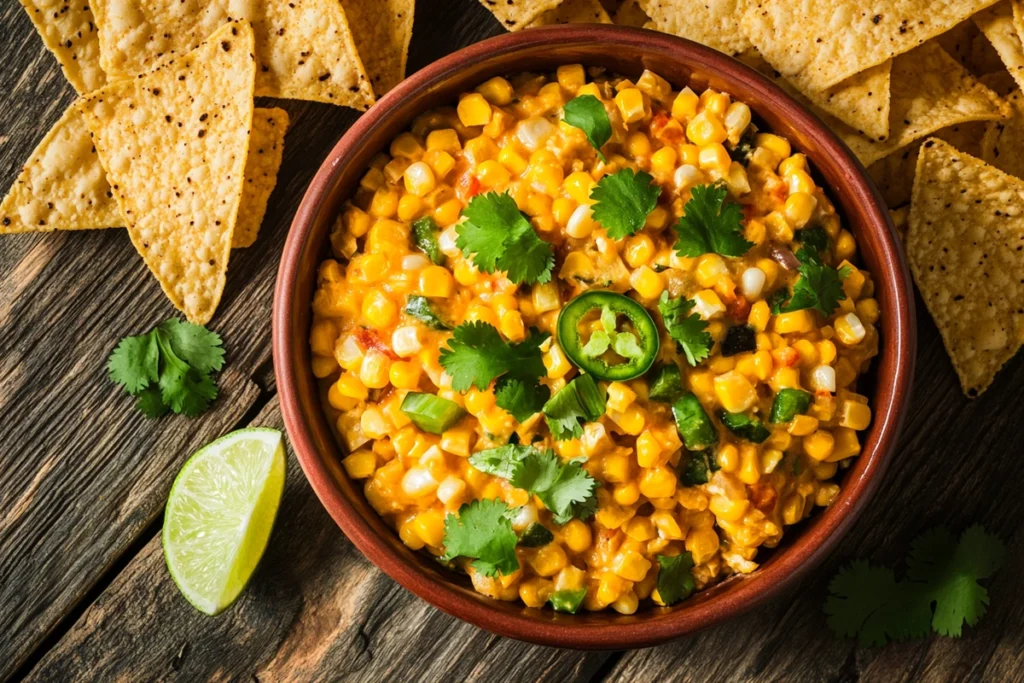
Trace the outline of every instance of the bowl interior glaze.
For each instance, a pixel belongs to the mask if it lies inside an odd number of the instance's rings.
[[[700,45],[659,33],[605,25],[568,25],[507,34],[465,48],[419,71],[388,94],[354,124],[328,155],[297,211],[283,255],[276,286],[273,319],[274,362],[281,405],[289,436],[305,474],[325,507],[356,546],[374,563],[409,590],[448,613],[499,634],[546,645],[580,648],[613,649],[647,646],[692,633],[756,606],[800,580],[832,550],[878,487],[894,447],[913,372],[915,336],[909,274],[884,205],[860,164],[820,121],[765,78],[731,58]],[[688,85],[698,92],[711,86],[747,103],[761,121],[807,155],[818,181],[823,184],[858,241],[861,261],[875,276],[882,347],[875,364],[874,421],[865,435],[862,454],[845,474],[838,499],[799,528],[790,528],[782,543],[753,574],[731,578],[671,608],[644,608],[629,617],[606,612],[569,616],[488,599],[472,591],[467,580],[405,546],[365,500],[360,485],[353,485],[340,466],[341,453],[321,406],[317,383],[311,372],[308,336],[318,263],[328,255],[328,235],[339,209],[354,190],[372,157],[422,113],[436,106],[454,104],[459,96],[492,76],[528,71],[550,71],[569,62],[604,68],[631,78],[650,68],[678,88]]]

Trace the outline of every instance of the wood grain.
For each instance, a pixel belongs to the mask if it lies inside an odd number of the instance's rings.
[[[105,376],[104,361],[119,337],[144,331],[174,313],[121,231],[4,237],[0,245],[0,475],[0,680],[32,656],[32,680],[494,680],[730,680],[871,681],[1024,680],[1024,589],[1016,577],[1024,562],[1019,519],[1023,518],[1024,440],[1017,429],[1024,386],[1024,362],[1013,360],[988,392],[972,404],[963,398],[928,314],[921,314],[921,346],[914,404],[896,461],[878,498],[822,571],[787,596],[751,614],[683,642],[623,655],[551,650],[494,637],[430,608],[379,573],[348,543],[312,494],[293,458],[279,523],[263,563],[240,602],[216,619],[197,614],[180,596],[164,569],[158,538],[148,541],[175,472],[194,447],[249,421],[250,411],[273,393],[269,319],[277,262],[293,212],[325,152],[355,119],[356,113],[324,105],[285,101],[293,122],[280,177],[257,245],[234,253],[223,302],[211,326],[224,336],[230,357],[216,409],[199,419],[144,420]],[[937,638],[870,651],[830,636],[821,609],[828,578],[841,563],[856,555],[896,563],[919,531],[939,522],[958,530],[979,521],[1008,541],[1010,554],[992,584],[990,614],[961,640]],[[7,38],[0,74],[0,186],[5,189],[28,154],[74,96],[53,59],[42,47],[21,7],[9,2],[0,7],[0,34]],[[418,0],[409,73],[439,56],[503,30],[476,0]],[[281,425],[273,400],[252,423]],[[48,652],[41,645],[57,624],[70,629]],[[111,566],[125,567],[101,593],[95,587]],[[91,601],[75,623],[68,616],[78,603]]]

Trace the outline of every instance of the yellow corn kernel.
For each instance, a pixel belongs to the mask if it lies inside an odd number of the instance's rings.
[[[829,365],[837,358],[837,351],[834,343],[828,340],[823,340],[817,343],[817,350],[820,361],[823,364]]]
[[[806,415],[797,415],[790,423],[787,430],[792,436],[806,436],[813,433],[819,427],[819,419]]]
[[[638,405],[634,403],[622,412],[612,412],[608,415],[624,433],[633,436],[639,435],[642,431],[646,423],[647,415],[646,411]]]
[[[371,191],[375,191],[381,188],[386,182],[382,171],[378,168],[372,168],[360,179],[360,187],[365,190]]]
[[[395,215],[398,206],[399,196],[397,192],[385,188],[381,188],[375,192],[371,201],[370,210],[370,214],[375,217],[382,218],[389,218]]]
[[[805,192],[797,192],[789,195],[785,203],[783,212],[789,224],[796,228],[802,228],[808,223],[816,207],[817,201],[815,197]]]
[[[722,375],[717,376],[714,380],[715,394],[719,402],[725,410],[734,413],[742,412],[748,409],[753,405],[757,398],[756,390],[749,380],[740,373],[734,371],[730,371]]]
[[[355,237],[360,237],[366,234],[372,223],[370,215],[358,208],[352,205],[347,205],[344,210],[342,217],[342,222],[347,233]]]
[[[542,578],[536,577],[523,582],[519,586],[518,593],[520,598],[527,607],[536,608],[542,607],[550,597],[553,589],[551,581]]]
[[[502,187],[508,184],[511,179],[511,174],[498,160],[487,160],[480,164],[477,170],[477,177],[483,187],[487,188]]]
[[[549,350],[543,354],[542,358],[547,372],[547,376],[552,379],[558,379],[565,376],[572,367],[559,345],[553,344]]]
[[[762,300],[754,303],[751,307],[747,322],[750,325],[758,332],[764,332],[770,319],[771,315],[770,308],[766,301]]]
[[[651,155],[651,168],[653,173],[657,176],[666,178],[672,175],[676,168],[678,157],[676,150],[671,147],[666,146]]]
[[[792,348],[796,350],[800,357],[800,364],[805,367],[810,367],[816,364],[818,360],[817,346],[814,343],[805,339],[799,339],[793,343]]]
[[[614,99],[617,108],[618,108],[624,123],[628,124],[643,120],[648,114],[647,108],[645,104],[643,93],[638,88],[625,88],[617,93]]]
[[[637,461],[640,467],[645,468],[653,468],[665,464],[663,457],[669,455],[662,448],[660,443],[651,431],[644,431],[637,439],[636,447],[637,457]]]
[[[564,180],[564,173],[562,167],[556,163],[547,163],[537,164],[533,162],[531,157],[531,166],[526,176],[531,180],[531,184],[535,189],[541,188],[545,195],[551,196],[555,196],[558,192]],[[545,213],[550,212],[550,202],[549,200]]]
[[[590,95],[600,99],[603,97],[603,93],[598,83],[587,83],[579,87],[576,93],[577,96],[586,95]]]
[[[588,525],[578,519],[573,519],[562,528],[562,537],[567,547],[574,553],[582,553],[590,547],[592,540],[592,534]]]
[[[688,165],[696,167],[699,163],[699,157],[700,147],[694,144],[683,144],[678,146],[679,160],[679,166]]]
[[[613,382],[608,385],[607,394],[607,406],[608,410],[621,412],[627,409],[636,400],[637,396],[635,392],[627,385],[621,382]]]
[[[332,355],[339,331],[331,320],[318,320],[312,327],[310,334],[310,347],[314,354],[325,355]]]
[[[640,494],[638,485],[634,482],[626,482],[620,484],[614,488],[612,496],[614,501],[621,506],[629,506],[633,505],[639,500]]]
[[[419,140],[411,133],[405,132],[396,137],[391,143],[389,151],[392,157],[414,160],[419,159],[423,154],[424,150]]]
[[[871,325],[876,323],[879,318],[879,306],[877,300],[873,298],[867,298],[861,300],[856,303],[856,312],[858,317],[864,324]]]
[[[501,316],[499,329],[506,338],[511,341],[520,341],[525,338],[525,327],[521,313],[518,311],[511,310],[504,312]]]
[[[760,455],[757,447],[752,444],[743,444],[740,449],[740,455],[741,465],[737,476],[744,484],[751,485],[756,484],[760,479],[762,473],[760,467]]]
[[[852,429],[844,427],[838,427],[833,430],[834,445],[832,453],[827,459],[828,462],[837,462],[847,458],[855,456],[859,454],[861,450],[861,445],[856,432]]]
[[[840,406],[839,413],[839,426],[855,430],[862,430],[867,428],[871,420],[871,410],[868,406],[858,402],[850,400],[844,400]]]
[[[732,162],[727,151],[721,143],[709,143],[701,147],[698,159],[699,166],[702,170],[715,172],[720,176],[724,176],[727,174]],[[749,184],[746,189],[749,190]]]
[[[454,267],[454,277],[459,284],[466,286],[470,286],[476,284],[480,278],[479,272],[474,265],[465,259],[458,260]]]
[[[443,544],[444,534],[444,515],[438,510],[432,510],[423,511],[415,517],[412,523],[416,533],[426,545],[434,547],[439,547]]]
[[[786,313],[781,313],[774,318],[773,330],[778,334],[803,333],[809,333],[814,327],[814,321],[808,309]]]
[[[801,193],[805,193],[809,194],[813,193],[816,188],[814,183],[809,174],[805,171],[797,170],[790,174],[787,179],[788,181],[790,194]]]
[[[805,454],[817,461],[823,461],[832,454],[835,444],[833,435],[829,432],[824,430],[818,430],[803,438],[803,449]]]
[[[594,185],[596,184],[590,174],[583,171],[577,171],[568,175],[563,182],[562,191],[580,205],[591,203],[590,197],[590,193]]]
[[[377,289],[371,289],[364,298],[362,306],[362,316],[368,325],[376,329],[382,329],[392,326],[397,320],[398,312],[397,305],[384,291]]]
[[[490,120],[492,112],[491,105],[481,93],[472,93],[461,98],[457,107],[457,113],[462,124],[468,127],[486,125]]]
[[[792,525],[797,523],[803,519],[804,499],[799,494],[795,493],[787,497],[784,501],[782,507],[782,516],[784,524],[788,525]]]
[[[722,257],[717,254],[709,253],[699,257],[697,261],[697,266],[695,274],[698,282],[702,287],[713,287],[719,280],[723,276],[728,275],[728,269]]]
[[[376,455],[371,451],[367,449],[360,449],[347,456],[342,460],[342,464],[350,478],[355,479],[363,479],[371,477],[376,469]]]
[[[371,439],[380,439],[386,437],[391,430],[391,426],[389,422],[385,417],[381,409],[374,406],[370,406],[364,410],[360,417],[360,427],[364,435]]]
[[[427,136],[426,141],[426,147],[428,151],[441,151],[453,155],[461,151],[462,147],[457,131],[450,129],[439,129],[431,131]]]
[[[631,466],[630,459],[625,455],[621,453],[612,453],[603,458],[602,468],[605,478],[614,483],[620,483],[625,482],[630,479]]]
[[[471,444],[474,434],[470,429],[457,427],[444,432],[441,436],[440,446],[443,451],[462,457],[469,457],[471,449]]]
[[[704,109],[713,113],[720,118],[724,117],[731,100],[730,95],[710,89],[706,89],[700,96],[700,101]]]
[[[413,194],[404,194],[400,199],[397,212],[398,218],[404,221],[412,221],[418,216],[424,205],[423,200]]]
[[[482,321],[493,327],[497,328],[499,324],[499,320],[496,312],[491,308],[482,304],[473,304],[467,309],[466,318],[466,322]]]
[[[574,93],[585,84],[586,78],[584,69],[581,64],[560,65],[556,71],[556,79],[559,85],[570,93]]]
[[[441,266],[429,266],[420,273],[418,289],[420,293],[424,296],[435,298],[446,298],[451,296],[454,286],[453,278],[450,272],[445,268]]]
[[[341,411],[347,411],[353,409],[358,403],[357,399],[342,394],[339,390],[336,382],[331,384],[328,390],[328,403],[334,408]]]
[[[713,495],[709,503],[709,510],[720,520],[728,522],[736,522],[740,520],[746,512],[749,507],[749,501],[745,500],[734,500],[722,495]]]
[[[672,88],[668,81],[650,70],[645,70],[637,82],[636,87],[656,102],[667,104],[671,97],[672,92]]]
[[[737,473],[741,465],[739,450],[733,443],[725,443],[718,448],[715,454],[715,460],[723,471],[731,473]]]
[[[839,317],[834,322],[834,327],[837,339],[843,344],[847,346],[852,346],[857,344],[864,340],[866,336],[866,329],[858,316],[854,313],[849,313]]]
[[[707,402],[714,393],[714,374],[709,371],[693,369],[688,374],[689,384],[690,388],[697,396]]]
[[[652,300],[658,298],[665,289],[665,284],[662,276],[645,265],[633,271],[630,277],[630,283],[633,288],[642,298]]]
[[[684,540],[685,534],[678,522],[669,510],[657,510],[651,514],[650,519],[657,530],[659,536],[667,540]]]
[[[675,494],[677,483],[677,477],[670,467],[664,466],[645,470],[641,476],[639,487],[642,494],[649,498],[669,498]]]
[[[424,547],[424,543],[417,533],[411,519],[399,525],[398,531],[400,538],[406,546],[413,550],[418,550]]]
[[[774,165],[776,165],[791,155],[791,145],[785,138],[769,133],[759,133],[755,138],[755,145],[760,148],[763,148],[770,152],[774,158]]]
[[[533,557],[529,560],[529,564],[536,574],[543,577],[549,577],[555,575],[568,564],[568,559],[562,547],[557,543],[551,543],[538,549]]]
[[[456,162],[452,155],[447,152],[440,150],[432,150],[425,155],[424,160],[433,171],[437,179],[443,180],[454,167]]]
[[[696,115],[699,102],[699,96],[687,86],[679,93],[673,101],[671,109],[671,114],[673,118],[684,124],[691,120]]]
[[[691,119],[686,127],[686,135],[689,141],[699,147],[703,147],[707,145],[724,143],[727,139],[728,134],[719,117],[709,111],[702,111]]]
[[[503,146],[499,152],[497,159],[502,165],[512,173],[519,175],[523,174],[526,170],[528,166],[528,161],[511,146]]]
[[[793,229],[783,212],[775,210],[763,219],[767,231],[768,237],[775,241],[786,243],[791,242],[794,238],[795,234]]]
[[[651,562],[638,552],[629,550],[618,555],[612,565],[612,571],[618,576],[629,581],[641,581],[646,575],[651,566]]]
[[[447,227],[456,223],[461,216],[462,206],[461,202],[457,199],[453,198],[439,205],[434,211],[433,216],[440,227]]]
[[[835,254],[837,259],[843,260],[852,258],[856,252],[856,242],[852,234],[846,230],[842,230],[836,239],[835,246]]]
[[[383,352],[373,349],[367,353],[361,365],[359,372],[359,380],[368,388],[373,389],[377,389],[385,387],[389,384],[389,376],[391,361],[389,357]]]
[[[346,372],[341,375],[336,383],[338,391],[341,395],[362,401],[367,399],[368,395],[368,389],[359,379],[356,375]]]
[[[802,171],[806,172],[808,168],[806,157],[803,153],[797,153],[783,160],[779,165],[778,170],[778,174],[783,177],[787,177],[796,171]]]
[[[481,94],[490,104],[501,106],[508,105],[513,100],[514,92],[512,85],[505,79],[501,77],[494,77],[483,83],[476,88],[476,92]]]
[[[648,517],[635,517],[625,524],[624,530],[627,536],[636,541],[641,542],[647,541],[655,537],[656,531],[654,524]]]
[[[573,213],[577,207],[577,203],[571,199],[563,197],[557,197],[552,203],[552,214],[558,224],[563,227],[567,225]]]
[[[402,389],[414,389],[418,387],[422,373],[422,369],[419,363],[411,361],[396,361],[391,364],[389,372],[390,383],[397,388]]]
[[[734,369],[736,365],[736,361],[735,357],[715,356],[708,362],[708,367],[714,374],[724,374]]]
[[[692,529],[686,537],[685,547],[691,554],[695,564],[703,564],[713,557],[718,552],[720,542],[717,534],[712,527],[704,529]]]

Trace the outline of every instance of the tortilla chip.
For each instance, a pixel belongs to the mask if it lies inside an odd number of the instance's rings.
[[[903,206],[899,208],[890,210],[890,217],[893,223],[898,238],[905,244],[906,240],[907,227],[908,229],[910,206]]]
[[[1024,41],[1024,0],[1010,0],[1014,25],[1019,37]]]
[[[640,7],[637,0],[625,0],[617,9],[613,16],[613,21],[615,24],[634,27],[643,27],[650,19]]]
[[[919,151],[922,141],[918,140],[904,148],[874,163],[867,168],[868,173],[879,189],[887,206],[894,207],[908,203],[911,198]],[[933,136],[943,140],[959,150],[975,156],[980,156],[982,152],[982,140],[989,124],[985,122],[969,122],[938,130]]]
[[[906,242],[910,264],[921,295],[938,327],[966,395],[974,398],[985,391],[1000,368],[1015,355],[1024,340],[1024,283],[1024,182],[957,150],[940,140],[925,141],[918,164]]]
[[[542,14],[560,5],[563,0],[479,0],[484,7],[489,10],[508,31],[517,31],[529,25]]]
[[[288,112],[278,108],[266,109],[256,108],[253,113],[252,130],[245,168],[245,182],[232,241],[232,248],[244,248],[252,245],[255,241],[266,211],[269,198],[275,186],[284,151],[284,137],[289,124]]]
[[[71,105],[35,149],[0,205],[0,233],[40,232],[105,228],[122,224],[122,220],[83,118]]]
[[[814,90],[824,90],[893,57],[907,52],[929,39],[946,31],[997,0],[945,0],[940,3],[932,0],[750,0],[742,18],[742,27],[752,43],[785,77],[801,75]]]
[[[547,25],[578,23],[611,23],[611,18],[598,0],[564,0],[559,6],[542,14],[526,27],[530,28]]]
[[[1006,68],[1020,88],[1024,89],[1024,44],[1014,25],[1012,7],[1007,3],[1001,3],[976,15],[972,18],[988,40],[995,49]]]
[[[99,20],[102,65],[112,80],[134,76],[150,69],[169,56],[189,52],[230,18],[244,18],[250,22],[255,33],[257,62],[256,95],[324,102],[364,110],[374,101],[373,92],[356,49],[345,14],[338,0],[268,0],[245,4],[245,11],[239,13],[231,0],[170,2],[166,0],[92,0]]]
[[[68,80],[78,93],[85,93],[99,88],[106,84],[106,75],[100,65],[100,46],[94,17],[88,0],[19,0],[31,19],[44,44],[55,56]]]
[[[359,54],[375,93],[379,96],[390,90],[404,79],[409,47],[413,28],[415,0],[376,0],[369,2],[362,0],[341,0]]]
[[[908,145],[912,142],[943,128],[964,122],[1002,119],[1010,117],[1012,107],[967,72],[933,40],[893,60],[891,90],[890,135],[883,143],[867,139],[838,121],[829,122],[863,164],[869,165]]]
[[[224,25],[194,51],[176,58],[141,77],[116,82],[82,98],[77,105],[84,116],[126,222],[129,236],[173,304],[192,322],[204,324],[210,320],[221,298],[241,196],[253,113],[253,91],[256,68],[253,31],[247,21],[237,21]]]
[[[638,0],[639,8],[651,18],[645,28],[656,30],[692,40],[734,56],[752,49],[751,43],[739,29],[739,12],[748,0],[704,0],[703,2],[681,3],[670,0]]]

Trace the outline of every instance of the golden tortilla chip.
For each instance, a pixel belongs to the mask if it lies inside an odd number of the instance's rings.
[[[388,91],[404,79],[409,47],[413,28],[415,0],[374,0],[370,3],[363,0],[341,0],[359,54],[375,93],[379,96]]]
[[[929,39],[946,31],[997,0],[841,0],[750,0],[742,18],[742,28],[750,40],[773,66],[788,78],[801,74],[809,86],[817,90],[824,90],[889,59],[907,52]]]
[[[615,24],[634,27],[643,27],[650,19],[639,6],[638,0],[626,0],[622,2],[613,15],[613,21]]]
[[[1024,89],[1024,44],[1014,25],[1012,7],[1007,3],[1001,3],[976,15],[972,18],[988,40],[995,49],[1006,68],[1020,88]]]
[[[1024,41],[1024,0],[1010,0],[1014,25],[1019,37]]]
[[[739,29],[740,11],[748,0],[704,0],[700,2],[682,3],[671,0],[638,0],[639,7],[651,20],[645,27],[692,40],[734,56],[752,49],[751,43]]]
[[[1013,115],[1007,120],[988,123],[982,142],[980,157],[986,162],[1000,170],[1020,178],[1024,178],[1024,95],[1018,90],[1006,97],[1013,109]]]
[[[959,151],[940,140],[925,141],[918,164],[906,242],[911,269],[923,299],[937,325],[966,395],[974,398],[985,391],[1000,368],[1017,353],[1024,339],[1024,277],[1024,182]]]
[[[83,118],[72,104],[64,113],[35,149],[0,205],[0,233],[11,233],[104,228],[123,224],[121,217]]]
[[[253,112],[253,91],[256,68],[253,31],[246,21],[227,23],[194,51],[175,58],[143,76],[117,82],[83,97],[76,105],[85,117],[133,243],[173,304],[192,322],[204,324],[210,320],[221,298],[243,185]]]
[[[558,6],[563,0],[479,0],[481,4],[493,14],[507,31],[516,31],[527,26],[542,14]]]
[[[836,121],[829,122],[863,164],[869,165],[921,138],[943,128],[969,121],[978,121],[1008,118],[1012,112],[1010,106],[965,70],[933,40],[893,60],[891,90],[890,135],[884,142],[873,141],[857,134],[850,128]]]
[[[278,108],[266,109],[256,108],[253,113],[252,129],[245,169],[245,182],[232,241],[232,248],[250,247],[255,241],[266,211],[269,198],[275,186],[284,151],[284,137],[289,124],[288,112]]]
[[[868,173],[879,189],[887,206],[894,207],[908,203],[911,198],[919,151],[922,141],[918,140],[904,148],[874,163],[867,168]],[[982,152],[982,140],[989,124],[985,122],[969,122],[938,130],[933,136],[945,141],[959,150],[975,156],[980,156]]]
[[[67,79],[79,94],[97,89],[106,84],[106,75],[100,65],[100,46],[94,17],[88,0],[19,0],[27,12],[44,43],[57,59]]]
[[[564,0],[559,6],[542,14],[529,24],[526,28],[531,28],[546,25],[580,23],[611,23],[611,19],[605,9],[598,0]]]
[[[255,34],[257,63],[256,95],[323,102],[365,110],[374,102],[373,91],[355,46],[344,11],[338,0],[266,0],[241,6],[231,0],[189,1],[159,0],[92,0],[99,22],[102,65],[113,80],[143,73],[168,57],[190,51],[228,20],[240,18],[250,21]]]

